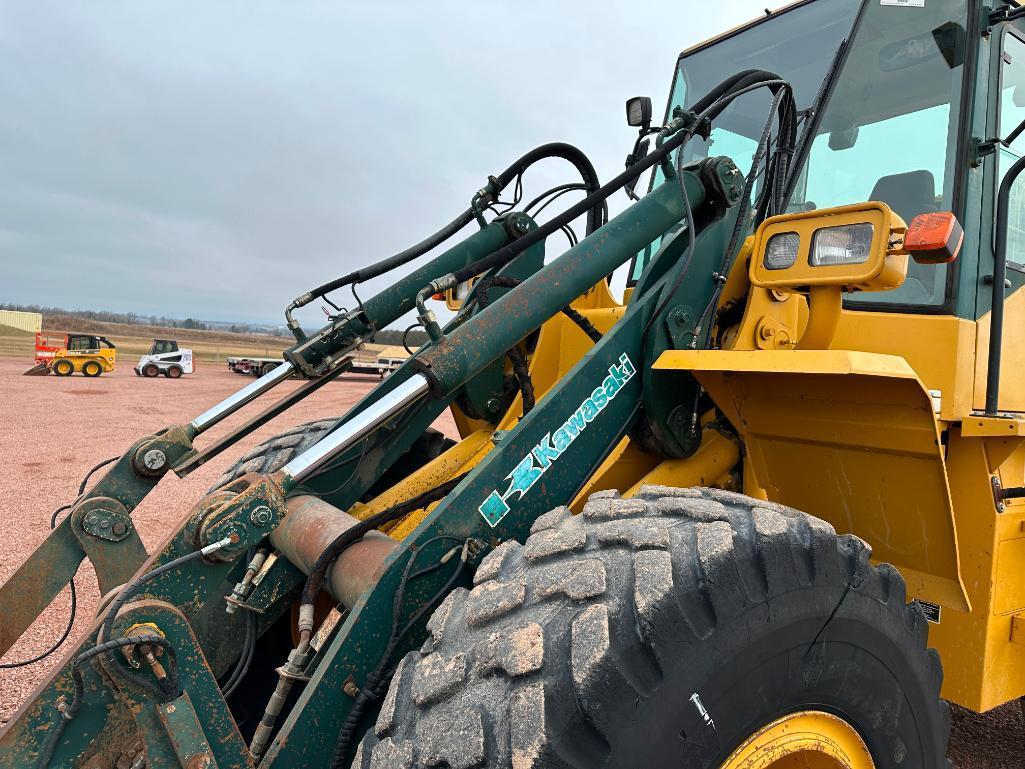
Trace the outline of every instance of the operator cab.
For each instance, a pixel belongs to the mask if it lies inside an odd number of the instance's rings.
[[[154,339],[149,355],[158,355],[174,353],[178,352],[179,348],[176,340]]]
[[[992,207],[998,178],[1025,150],[1025,137],[1006,146],[981,137],[1008,135],[1025,114],[1025,30],[1007,29],[989,39],[978,29],[979,8],[970,0],[875,0],[863,6],[854,0],[806,0],[683,52],[678,60],[666,116],[677,106],[688,108],[728,74],[750,69],[771,71],[792,84],[799,120],[799,140],[792,166],[801,170],[789,185],[788,214],[872,201],[884,202],[908,224],[918,214],[951,210],[966,227],[964,258],[955,264],[911,264],[904,284],[893,290],[848,295],[844,305],[850,309],[956,315],[974,320],[989,309],[984,270],[991,253]],[[737,98],[715,121],[708,140],[695,137],[685,148],[684,162],[727,154],[745,174],[750,174],[753,155],[765,126],[772,96],[764,88]],[[1008,249],[1012,269],[1025,253],[1025,218],[1020,214],[1025,181],[1013,190]],[[990,54],[978,46],[999,47],[1000,97],[989,97],[975,82],[977,65]],[[658,249],[658,240],[632,265],[631,283],[639,276],[648,257]],[[997,174],[976,154],[997,154]],[[653,188],[663,181],[660,170],[652,175]],[[803,135],[810,123],[815,133],[808,142]],[[1008,277],[1016,287],[1022,278],[1014,273]],[[999,112],[996,126],[986,112]],[[763,163],[753,193],[758,196]]]
[[[106,337],[94,335],[78,334],[67,334],[66,349],[73,352],[81,352],[98,351],[101,347],[109,349],[116,349],[115,345],[109,341]]]

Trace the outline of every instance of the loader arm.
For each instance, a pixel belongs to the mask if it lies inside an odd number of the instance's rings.
[[[236,727],[226,725],[224,700],[214,695],[217,681],[203,652],[204,636],[180,632],[177,611],[190,623],[210,600],[223,600],[214,588],[240,567],[239,557],[289,516],[287,494],[307,491],[325,466],[349,478],[329,499],[345,511],[473,380],[501,359],[502,354],[684,217],[688,201],[699,223],[690,263],[678,259],[687,237],[665,244],[650,266],[663,276],[634,298],[621,319],[517,426],[494,438],[495,447],[387,559],[376,583],[351,609],[344,624],[313,663],[311,677],[262,763],[268,766],[302,766],[324,762],[353,702],[337,696],[349,680],[363,684],[382,663],[393,614],[412,624],[400,647],[407,648],[421,635],[425,610],[438,602],[453,583],[467,579],[461,568],[438,568],[416,579],[415,589],[405,590],[412,564],[448,563],[445,553],[462,552],[451,564],[473,565],[502,540],[526,535],[534,518],[554,505],[570,503],[622,436],[637,423],[649,328],[664,328],[664,318],[683,282],[681,271],[699,262],[705,275],[721,260],[722,233],[735,225],[728,212],[740,196],[744,178],[727,158],[714,158],[685,170],[486,308],[448,328],[445,337],[409,361],[350,412],[327,438],[270,477],[249,476],[200,502],[162,551],[153,556],[135,577],[182,556],[190,547],[228,541],[213,559],[195,562],[146,586],[143,601],[132,602],[119,613],[112,632],[123,635],[133,627],[168,627],[168,637],[190,648],[178,649],[179,678],[204,695],[191,697],[188,705],[207,730],[204,743],[219,766],[240,766]],[[40,739],[53,730],[53,704],[70,683],[70,656],[0,738],[0,766],[18,766],[38,754]],[[131,711],[148,756],[161,757],[153,766],[172,760],[179,735],[133,695]],[[261,587],[267,596],[260,611],[281,612],[299,574],[294,565],[282,559]],[[80,724],[59,737],[54,760],[84,754],[98,729],[107,734],[118,717],[114,709],[107,724]],[[98,670],[84,670],[89,692],[105,688]],[[104,662],[107,677],[125,681],[125,672]],[[97,640],[97,624],[79,648],[86,649]],[[193,423],[194,428],[218,419],[216,412]],[[288,739],[298,728],[304,739]]]
[[[0,589],[0,615],[6,619],[0,628],[0,656],[10,648],[69,581],[83,558],[89,557],[95,569],[101,595],[126,582],[148,558],[131,520],[131,513],[170,469],[183,477],[343,371],[347,354],[411,308],[417,290],[430,280],[464,266],[506,244],[518,234],[507,219],[487,225],[352,312],[327,324],[323,329],[285,353],[294,363],[289,361],[183,425],[170,426],[136,442],[76,503],[69,514]],[[200,451],[194,449],[193,440],[292,375],[295,369],[323,375]],[[105,521],[118,527],[114,534],[98,525]],[[96,525],[88,522],[89,514],[97,516]]]

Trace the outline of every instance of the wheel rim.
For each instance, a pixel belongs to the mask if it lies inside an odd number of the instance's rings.
[[[722,765],[720,769],[874,769],[875,765],[863,740],[852,726],[839,717],[821,711],[804,711],[783,717],[763,727],[741,744]]]

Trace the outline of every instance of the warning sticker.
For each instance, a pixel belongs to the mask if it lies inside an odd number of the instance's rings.
[[[880,0],[880,6],[894,6],[917,7],[925,7],[925,0]]]
[[[934,624],[940,624],[941,618],[941,607],[935,604],[919,600],[916,602],[923,612],[927,621]]]

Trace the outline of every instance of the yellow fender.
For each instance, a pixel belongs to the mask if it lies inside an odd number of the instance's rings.
[[[744,438],[750,471],[769,499],[806,512],[831,523],[838,532],[855,534],[873,546],[873,559],[897,566],[907,583],[909,596],[959,611],[970,612],[970,603],[962,581],[949,482],[939,427],[929,391],[903,357],[838,350],[695,350],[665,352],[653,367],[671,388],[671,377],[692,373]]]

